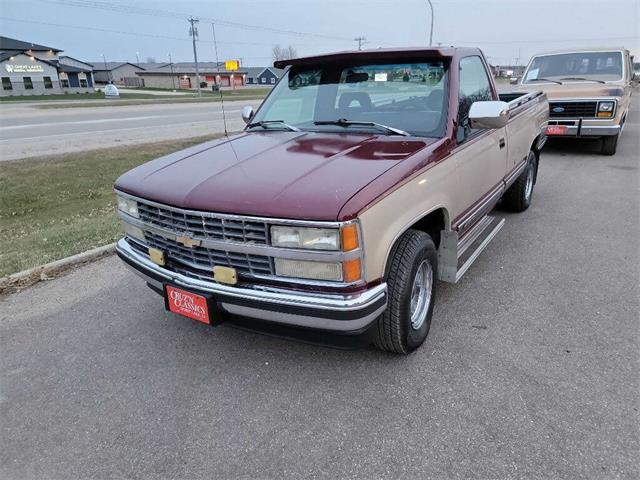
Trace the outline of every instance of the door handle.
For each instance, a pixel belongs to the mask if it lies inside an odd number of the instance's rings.
[[[506,142],[504,138],[500,138],[499,141],[499,145],[500,149],[504,148],[506,144]]]

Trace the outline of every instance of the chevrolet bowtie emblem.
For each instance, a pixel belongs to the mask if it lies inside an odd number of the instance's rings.
[[[201,245],[201,240],[197,239],[195,239],[187,235],[181,235],[183,236],[178,236],[176,239],[177,242],[185,246],[190,248],[197,247]]]

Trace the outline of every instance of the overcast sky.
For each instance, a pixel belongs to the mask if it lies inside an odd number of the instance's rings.
[[[263,66],[271,63],[271,48],[276,44],[295,47],[300,55],[356,48],[355,37],[362,36],[367,39],[366,48],[427,45],[430,17],[426,0],[129,0],[0,0],[1,35],[63,49],[66,55],[89,61],[98,61],[102,52],[109,61],[135,61],[137,51],[142,62],[149,56],[160,62],[167,61],[170,52],[174,61],[189,61],[193,59],[187,20],[189,15],[200,18],[198,50],[200,60],[215,61],[211,21],[215,20],[220,60],[240,58],[245,66]],[[535,52],[577,47],[624,45],[640,58],[640,0],[433,0],[435,12],[433,44],[477,46],[482,48],[493,64],[511,64],[519,57],[523,63]]]

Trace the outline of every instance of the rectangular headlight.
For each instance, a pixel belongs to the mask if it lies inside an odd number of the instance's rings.
[[[281,226],[271,226],[271,244],[276,247],[324,250],[340,250],[340,231],[335,229]]]
[[[334,281],[342,281],[343,275],[342,263],[335,263],[295,260],[275,258],[275,265],[276,275],[280,276],[307,279]]]
[[[138,210],[137,205],[137,201],[117,195],[117,209],[135,218],[139,218]]]
[[[601,112],[613,112],[615,106],[615,102],[611,101],[601,101],[603,102],[599,102],[598,111]]]

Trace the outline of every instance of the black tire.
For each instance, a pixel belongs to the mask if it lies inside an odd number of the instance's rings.
[[[407,354],[420,346],[426,338],[429,332],[435,299],[437,272],[437,252],[434,242],[428,234],[418,230],[407,230],[398,241],[390,257],[387,275],[388,297],[388,307],[378,320],[375,343],[379,349],[401,354]],[[426,316],[420,315],[422,322],[417,329],[412,326],[410,314],[412,290],[417,273],[424,261],[428,262],[431,273],[429,304],[424,303],[425,307],[418,311],[426,312]],[[425,285],[425,292],[429,290]]]
[[[536,173],[537,162],[535,153],[530,150],[527,160],[527,165],[524,170],[504,194],[502,200],[502,205],[504,209],[513,212],[523,212],[530,206],[536,178]]]
[[[601,154],[610,156],[615,154],[617,150],[617,146],[619,137],[619,134],[612,136],[606,136],[602,138],[601,150]]]

